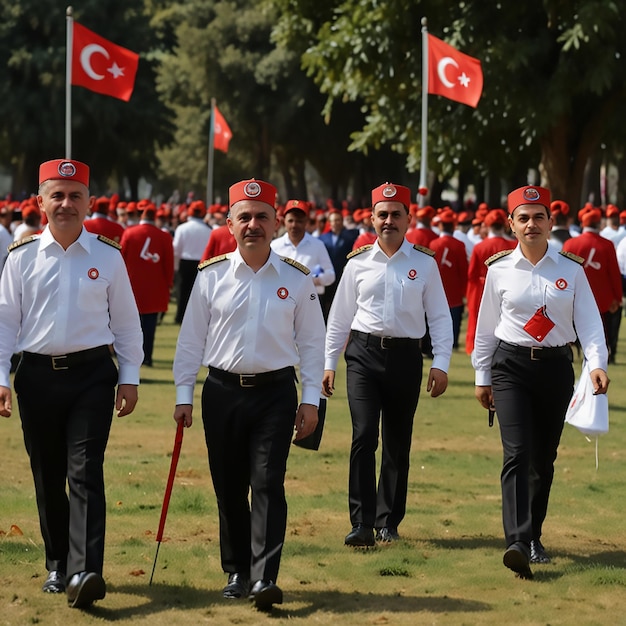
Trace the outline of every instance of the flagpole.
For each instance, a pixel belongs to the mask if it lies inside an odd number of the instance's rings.
[[[215,115],[215,110],[216,102],[214,97],[211,100],[210,129],[208,147],[208,161],[207,184],[206,198],[207,210],[213,203],[213,177],[214,157],[214,153]]]
[[[428,55],[427,18],[423,17],[421,21],[422,29],[422,102],[421,145],[421,153],[420,176],[418,199],[418,205],[421,209],[425,204],[425,196],[420,192],[427,189],[427,160],[428,138]]]
[[[71,159],[72,145],[71,112],[71,91],[72,69],[72,55],[73,33],[73,11],[71,5],[66,8],[66,22],[67,26],[66,41],[66,100],[65,123],[65,159]]]

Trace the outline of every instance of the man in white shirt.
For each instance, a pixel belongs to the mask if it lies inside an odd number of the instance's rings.
[[[271,242],[271,248],[279,255],[294,259],[311,270],[318,295],[324,294],[326,286],[333,284],[335,280],[335,271],[326,247],[319,239],[306,232],[308,216],[305,203],[299,200],[291,200],[286,203],[284,217],[285,233]]]
[[[10,225],[12,220],[12,209],[5,203],[0,203],[0,275],[8,254],[8,248],[13,241],[13,236],[10,229]]]
[[[429,326],[434,356],[426,388],[433,398],[444,393],[448,384],[447,372],[452,351],[453,333],[450,312],[433,250],[409,244],[405,237],[409,224],[410,189],[387,183],[372,191],[373,222],[379,238],[374,244],[360,248],[350,255],[330,310],[326,340],[323,391],[328,397],[333,393],[337,363],[344,346],[347,369],[347,389],[353,428],[349,483],[349,504],[352,529],[345,539],[345,544],[351,546],[373,546],[375,541],[388,542],[398,539],[398,526],[405,516],[412,428],[420,392],[423,362],[420,341]],[[379,427],[382,420],[382,459],[377,490],[375,472]]]
[[[68,603],[75,608],[85,608],[106,595],[106,584],[102,577],[105,531],[105,497],[103,463],[114,407],[119,418],[135,410],[142,358],[142,334],[135,300],[119,245],[88,232],[82,224],[94,199],[89,193],[89,167],[78,161],[56,159],[40,165],[38,205],[49,221],[43,233],[13,244],[0,279],[0,415],[10,417],[13,408],[9,378],[10,360],[13,353],[23,353],[14,381],[26,447],[33,474],[48,574],[42,590],[48,593],[67,593]],[[117,356],[119,373],[111,357],[111,344]]]
[[[230,210],[227,223],[238,244],[236,250],[201,263],[180,331],[174,363],[176,391],[175,421],[191,427],[194,387],[201,364],[210,368],[202,392],[202,414],[211,472],[219,510],[221,562],[228,579],[222,595],[229,600],[248,596],[261,611],[283,602],[282,590],[276,584],[285,536],[287,516],[284,483],[286,465],[295,426],[297,440],[309,436],[316,428],[323,364],[324,321],[310,270],[290,258],[281,258],[269,247],[278,225],[275,207],[276,188],[261,180],[245,180],[229,189]],[[299,365],[303,396],[298,406],[294,368]]]

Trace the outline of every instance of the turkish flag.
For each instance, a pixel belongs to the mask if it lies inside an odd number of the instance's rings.
[[[117,98],[128,102],[133,91],[139,59],[139,55],[129,50],[119,46],[101,37],[92,31],[75,22],[73,26],[72,61],[72,84],[84,87],[92,91]]]
[[[428,34],[428,94],[439,95],[475,108],[481,96],[483,85],[483,75],[480,61],[457,50],[440,39]]]
[[[228,125],[223,116],[218,109],[217,106],[214,106],[213,122],[214,142],[214,148],[227,153],[229,144],[232,137],[232,133]]]

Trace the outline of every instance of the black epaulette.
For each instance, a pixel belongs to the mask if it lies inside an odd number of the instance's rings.
[[[584,263],[585,259],[571,252],[561,250],[559,253],[560,254],[565,257],[573,261],[582,265]]]
[[[304,273],[306,275],[310,275],[310,270],[306,266],[291,258],[287,257],[281,257],[281,260]]]
[[[12,243],[8,247],[8,251],[10,252],[26,244],[36,241],[40,237],[36,236],[28,236],[30,237],[23,238]]]
[[[229,259],[229,254],[223,254],[211,258],[203,262],[198,265],[198,271],[201,271],[207,267],[211,265]]]
[[[98,235],[97,238],[101,241],[109,245],[118,249],[119,250],[121,250],[121,245],[113,240],[103,235]]]
[[[484,263],[487,266],[489,266],[494,262],[512,253],[514,249],[507,249],[498,252],[488,258]]]
[[[349,259],[362,253],[372,248],[372,244],[368,244],[363,246],[362,246],[352,251],[348,254],[346,258]]]
[[[417,250],[430,256],[434,256],[436,252],[424,246],[417,244],[413,244],[413,249]]]

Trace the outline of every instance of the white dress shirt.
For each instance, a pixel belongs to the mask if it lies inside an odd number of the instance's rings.
[[[8,254],[8,246],[13,243],[13,235],[4,225],[0,224],[0,274],[1,272]]]
[[[175,260],[177,263],[180,259],[187,260],[199,261],[202,257],[211,232],[211,227],[200,218],[194,217],[189,217],[186,222],[179,225],[175,230],[173,242]]]
[[[271,247],[278,255],[294,259],[308,268],[318,280],[319,284],[316,284],[316,289],[318,294],[324,294],[326,286],[331,285],[335,280],[335,271],[326,247],[323,242],[308,233],[305,233],[303,239],[295,246],[289,238],[288,232],[284,234],[271,242]]]
[[[350,258],[345,268],[332,304],[327,325],[325,370],[336,370],[339,357],[351,329],[379,336],[403,338],[422,338],[426,331],[426,316],[431,337],[434,357],[432,367],[448,372],[453,340],[451,318],[449,308],[436,262],[431,256],[414,248],[412,244],[405,240],[398,251],[390,258],[382,251],[377,240],[369,249]]]
[[[192,404],[194,387],[200,366],[214,367],[235,374],[255,374],[299,365],[302,384],[302,402],[318,406],[323,372],[324,321],[311,276],[292,266],[272,251],[266,264],[255,273],[244,261],[237,250],[226,255],[226,259],[206,266],[198,272],[179,334],[174,362],[174,376],[177,392],[176,404]]]
[[[139,384],[139,372],[143,357],[143,338],[137,308],[124,261],[120,251],[84,229],[78,239],[65,250],[53,237],[46,227],[42,234],[35,236],[32,242],[21,245],[9,253],[0,281],[0,385],[8,387],[11,354],[24,351],[47,355],[62,355],[104,345],[113,344],[119,365],[119,384]]]
[[[511,253],[495,261],[489,266],[478,316],[474,350],[472,356],[476,385],[491,386],[491,363],[499,340],[524,347],[559,347],[575,341],[578,336],[591,369],[600,368],[607,370],[608,355],[602,322],[595,300],[582,266],[548,246],[545,256],[534,266],[524,257],[518,245]],[[523,327],[542,306],[546,306],[546,314],[555,325],[540,342],[525,331]]]

